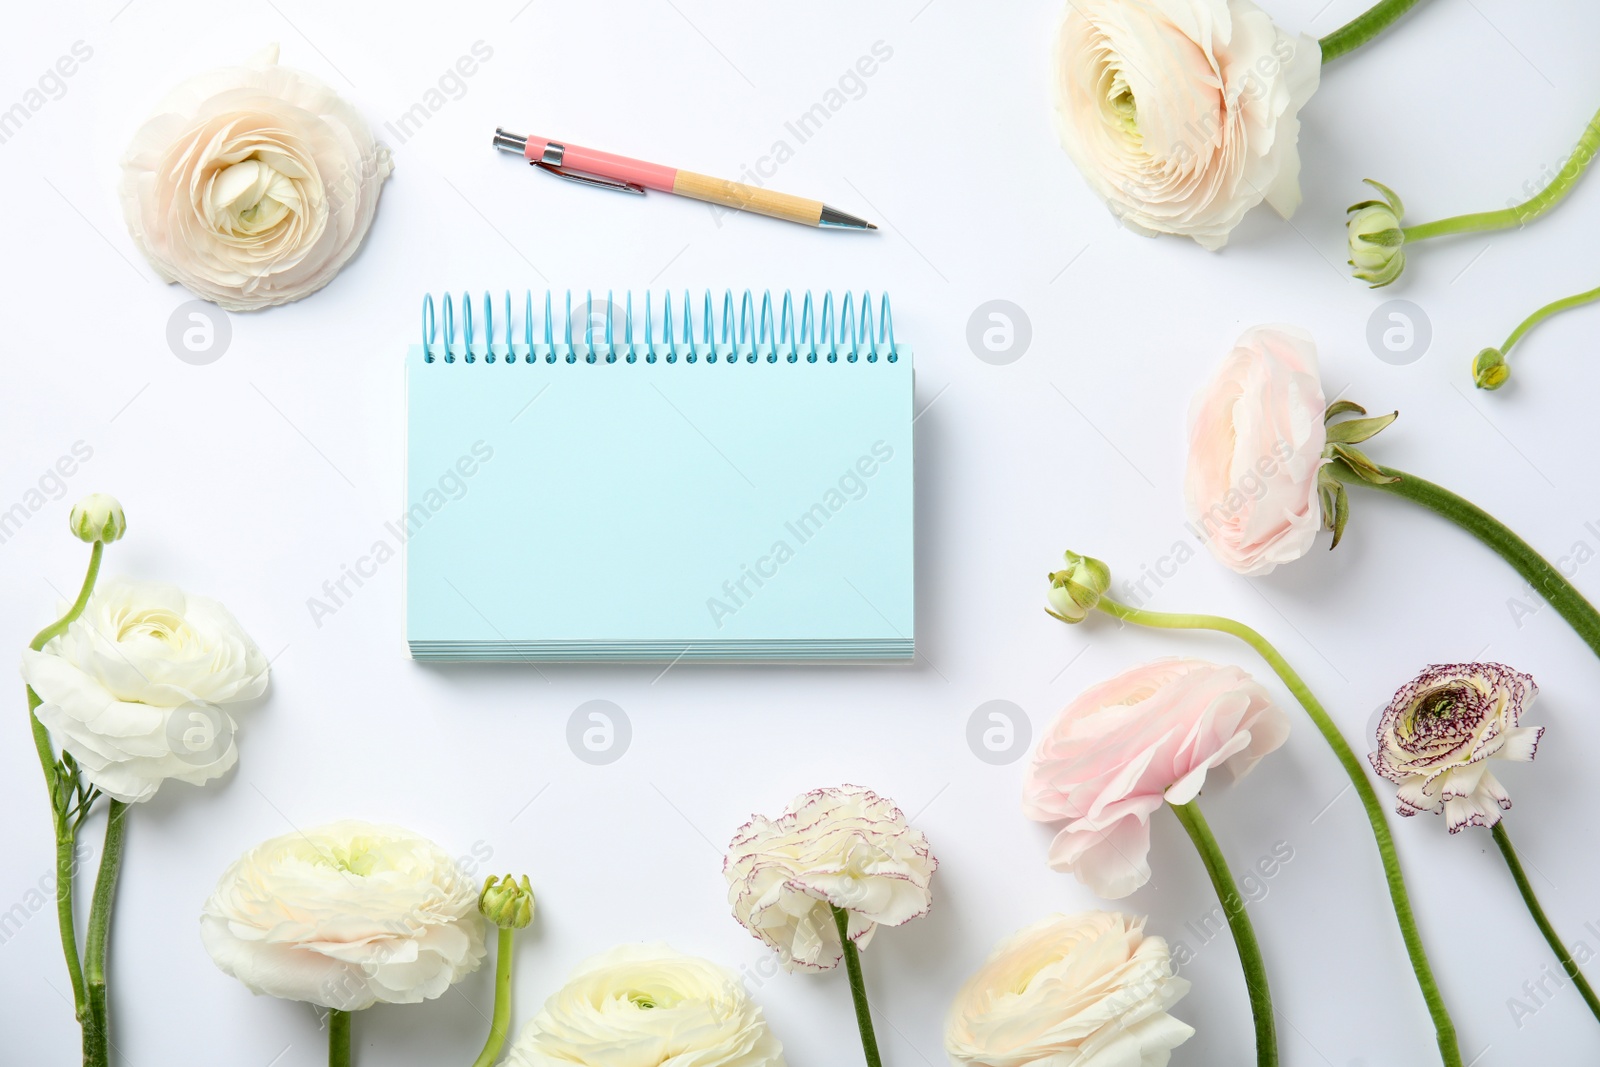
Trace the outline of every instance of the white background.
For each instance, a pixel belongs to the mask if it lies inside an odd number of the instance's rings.
[[[1058,147],[1047,86],[1056,2],[760,5],[690,1],[414,5],[120,1],[18,8],[0,45],[0,108],[11,104],[80,39],[93,57],[0,150],[6,375],[0,507],[13,505],[79,440],[94,457],[0,549],[0,646],[19,650],[80,578],[86,551],[64,531],[71,501],[99,489],[122,498],[131,524],[107,571],[169,580],[227,603],[274,662],[269,697],[244,713],[239,769],[205,790],[174,784],[132,813],[112,957],[115,1043],[132,1067],[314,1065],[326,1056],[311,1008],[254,997],[210,964],[195,917],[223,867],[261,839],[345,816],[397,822],[535,883],[541,919],[518,945],[517,1026],[584,956],[628,939],[660,939],[742,970],[796,1065],[860,1062],[845,976],[777,976],[725,906],[719,853],[737,826],[812,786],[858,781],[897,799],[942,859],[931,916],[875,939],[865,961],[888,1064],[942,1063],[941,1020],[952,993],[998,938],[1048,912],[1096,906],[1089,892],[1043,863],[1050,832],[1018,813],[1021,762],[992,767],[968,749],[967,720],[985,700],[1016,701],[1038,731],[1081,689],[1141,659],[1182,652],[1241,663],[1290,698],[1248,651],[1224,639],[1119,631],[1105,618],[1069,630],[1042,613],[1043,577],[1068,546],[1101,555],[1127,580],[1186,540],[1180,506],[1186,401],[1244,327],[1287,320],[1316,334],[1328,390],[1402,416],[1370,452],[1450,486],[1498,514],[1553,558],[1600,542],[1592,453],[1595,309],[1546,324],[1515,353],[1515,385],[1492,396],[1471,389],[1467,362],[1539,303],[1595,285],[1596,178],[1531,230],[1419,246],[1402,284],[1375,294],[1346,276],[1342,211],[1372,175],[1398,189],[1415,221],[1505,205],[1558,165],[1600,98],[1592,57],[1600,13],[1576,3],[1525,8],[1505,0],[1435,0],[1374,46],[1333,65],[1303,116],[1304,205],[1290,224],[1257,209],[1222,254],[1120,231]],[[421,667],[405,658],[397,561],[318,628],[306,603],[402,511],[402,360],[424,291],[562,288],[867,288],[892,292],[899,336],[917,350],[918,661],[914,669]],[[1277,639],[1360,750],[1375,710],[1425,663],[1493,657],[1535,674],[1544,691],[1530,719],[1550,727],[1536,764],[1508,769],[1512,829],[1558,928],[1599,949],[1594,835],[1597,662],[1548,607],[1516,619],[1521,581],[1475,541],[1407,504],[1354,489],[1348,541],[1258,581],[1241,580],[1200,554],[1152,593],[1154,607],[1234,614]],[[358,104],[394,149],[397,165],[365,248],[333,284],[304,303],[231,317],[232,346],[206,367],[175,359],[165,330],[185,291],[159,283],[128,238],[115,191],[119,157],[133,130],[173,82],[271,43]],[[1294,855],[1251,909],[1273,979],[1285,1064],[1372,1067],[1438,1062],[1360,810],[1326,748],[1294,705],[1295,735],[1248,780],[1207,791],[1205,810],[1236,869],[1287,843]],[[1600,1034],[1572,987],[1524,994],[1552,962],[1485,831],[1448,837],[1440,819],[1393,820],[1422,926],[1468,1059],[1484,1067],[1593,1058]],[[557,183],[489,149],[496,124],[732,177],[761,156],[879,40],[893,55],[771,182],[877,220],[875,236],[821,233],[658,195],[635,200]],[[1211,888],[1175,820],[1155,819],[1152,883],[1122,905],[1195,953],[1179,1015],[1199,1030],[1173,1063],[1234,1065],[1251,1059],[1251,1023],[1234,948],[1186,930],[1215,906]],[[74,1063],[76,1040],[53,915],[42,910],[0,947],[0,1023],[10,1064]],[[480,1047],[491,997],[485,970],[431,1004],[370,1010],[355,1020],[361,1063],[465,1064]],[[49,822],[18,681],[0,739],[0,910],[24,901],[52,869]],[[591,698],[615,701],[632,721],[631,748],[607,767],[580,762],[566,744],[568,715]],[[989,299],[1013,300],[1031,320],[1031,346],[1010,366],[982,363],[965,341],[969,315]],[[1432,347],[1408,366],[1380,361],[1365,340],[1369,315],[1391,298],[1413,300],[1431,321]],[[404,144],[387,129],[480,40],[494,56]],[[1358,12],[1363,0],[1278,0],[1272,11],[1286,27],[1322,35]],[[642,528],[629,567],[644,598],[674,546]],[[520,545],[484,545],[513,569]],[[1508,998],[1539,1010],[1515,1023]]]

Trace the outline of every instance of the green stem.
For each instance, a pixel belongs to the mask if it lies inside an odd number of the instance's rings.
[[[53,745],[48,731],[35,714],[42,701],[29,686],[27,698],[33,738],[51,803],[56,846],[56,906],[59,930],[74,997],[75,1016],[82,1027],[89,1022],[87,990],[78,951],[72,891],[75,862],[75,822],[68,817],[68,798],[65,794]],[[93,543],[87,571],[77,599],[63,616],[37,634],[28,647],[38,652],[80,616],[87,605],[97,579],[103,555],[103,542]]]
[[[1415,6],[1418,0],[1382,0],[1360,16],[1325,36],[1319,41],[1323,64],[1327,63],[1364,45],[1374,39]]]
[[[329,1067],[351,1067],[351,1012],[331,1008],[327,1018],[329,1041],[329,1052],[328,1061]]]
[[[1600,286],[1593,289],[1547,304],[1530,315],[1515,329],[1507,339],[1501,349],[1502,355],[1508,354],[1511,349],[1525,334],[1548,318],[1560,312],[1588,304],[1600,298]]]
[[[1366,481],[1341,462],[1336,460],[1335,472],[1347,485],[1359,485],[1389,493],[1418,503],[1455,524],[1478,539],[1506,560],[1567,622],[1596,655],[1600,657],[1600,614],[1560,572],[1510,529],[1482,509],[1439,485],[1390,467],[1380,467],[1381,472],[1397,480],[1381,484]]]
[[[85,972],[91,1020],[92,1056],[86,1056],[86,1067],[110,1067],[109,1020],[106,965],[111,922],[122,857],[128,804],[114,799],[109,802],[104,847],[93,893],[84,954]]]
[[[1274,1067],[1278,1062],[1274,1015],[1265,967],[1253,928],[1246,912],[1246,907],[1216,840],[1196,803],[1170,805],[1198,851],[1227,917],[1239,955],[1249,994],[1255,1028],[1258,1067]]]
[[[1535,220],[1559,203],[1575,185],[1600,147],[1600,112],[1586,126],[1577,145],[1558,173],[1547,186],[1534,196],[1519,204],[1495,211],[1467,214],[1402,228],[1402,233],[1407,243],[1452,234],[1498,230],[1524,225]]]
[[[1600,1021],[1600,1001],[1572,958],[1539,903],[1522,866],[1502,820],[1493,826],[1492,835],[1511,872],[1518,889],[1536,924],[1559,960],[1565,973],[1578,989],[1590,1011]]]
[[[1102,596],[1097,607],[1118,619],[1153,628],[1209,630],[1229,634],[1245,642],[1263,658],[1301,704],[1324,739],[1335,754],[1360,799],[1378,847],[1395,915],[1419,986],[1436,1030],[1436,1038],[1445,1067],[1462,1067],[1456,1032],[1440,993],[1418,931],[1398,857],[1382,805],[1362,765],[1319,701],[1294,669],[1263,636],[1250,627],[1221,616],[1156,612],[1133,608]]]
[[[830,904],[841,942],[844,959],[849,978],[857,1021],[866,1061],[868,1067],[881,1067],[881,1060],[875,1037],[862,971],[858,949],[848,934],[849,914],[846,910]]]
[[[490,1031],[484,1047],[471,1067],[493,1067],[508,1036],[511,1012],[513,927],[500,927],[498,932],[494,1004]]]

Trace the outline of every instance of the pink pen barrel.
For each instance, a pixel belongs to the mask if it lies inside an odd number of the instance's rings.
[[[563,147],[562,167],[569,170],[634,183],[646,188],[666,192],[673,192],[678,169],[558,141]],[[540,160],[551,141],[547,138],[529,136],[523,154],[530,160]]]

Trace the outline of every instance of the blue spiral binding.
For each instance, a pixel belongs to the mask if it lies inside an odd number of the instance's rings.
[[[678,364],[818,363],[898,362],[890,298],[883,293],[874,311],[872,294],[844,292],[836,303],[833,292],[823,292],[819,303],[808,290],[800,299],[797,318],[795,296],[786,290],[775,304],[771,290],[764,290],[759,303],[747,288],[736,302],[732,289],[724,290],[719,323],[711,290],[704,291],[697,340],[691,293],[686,289],[676,316],[671,291],[659,296],[660,330],[656,329],[658,299],[648,291],[643,295],[642,338],[637,336],[633,293],[625,293],[620,339],[616,328],[617,306],[613,290],[606,292],[603,309],[597,309],[592,289],[583,293],[583,328],[575,334],[572,291],[565,292],[559,343],[552,291],[546,291],[540,334],[536,334],[534,291],[526,290],[519,343],[514,323],[512,292],[504,291],[502,342],[496,343],[493,295],[484,290],[480,332],[470,292],[460,294],[461,334],[458,342],[455,301],[448,291],[441,295],[436,316],[434,295],[425,293],[422,305],[422,356],[425,363],[506,364],[566,363],[607,364],[636,362]]]

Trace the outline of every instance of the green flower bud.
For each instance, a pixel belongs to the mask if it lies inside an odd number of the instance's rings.
[[[1474,381],[1478,388],[1492,391],[1499,388],[1509,379],[1510,369],[1503,353],[1497,348],[1490,347],[1482,350],[1475,358],[1472,366]]]
[[[1362,201],[1348,208],[1347,226],[1350,262],[1355,277],[1368,283],[1374,288],[1386,286],[1399,277],[1405,267],[1404,234],[1400,224],[1404,209],[1400,198],[1386,186],[1368,179],[1367,183],[1380,191],[1386,199]]]
[[[1108,566],[1096,559],[1078,554],[1069,550],[1065,553],[1066,569],[1048,574],[1051,586],[1047,596],[1050,605],[1049,612],[1064,621],[1071,623],[1080,622],[1096,607],[1101,597],[1110,588],[1111,576]]]
[[[528,878],[525,874],[519,883],[508,873],[503,878],[491,875],[486,880],[478,902],[479,910],[487,919],[498,927],[520,929],[529,925],[535,913],[535,898]]]
[[[121,538],[126,533],[126,521],[122,507],[117,499],[107,494],[94,493],[77,502],[71,510],[69,517],[69,527],[75,536],[87,543],[103,542],[109,544]]]

